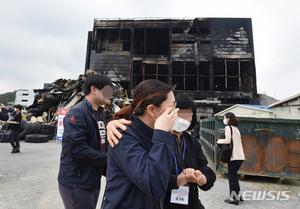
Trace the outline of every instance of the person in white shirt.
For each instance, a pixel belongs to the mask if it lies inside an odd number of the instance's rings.
[[[237,173],[240,167],[244,161],[245,157],[242,144],[241,135],[238,128],[236,127],[239,125],[239,121],[235,115],[234,114],[234,113],[229,112],[225,114],[224,118],[223,123],[228,126],[225,127],[225,139],[220,139],[216,142],[219,144],[230,144],[231,142],[231,135],[232,133],[233,146],[232,155],[229,163],[228,164],[228,174],[230,193],[230,199],[225,199],[226,203],[238,205],[239,201],[243,201],[240,191],[240,187],[237,175]],[[232,132],[231,134],[231,130],[232,128]]]

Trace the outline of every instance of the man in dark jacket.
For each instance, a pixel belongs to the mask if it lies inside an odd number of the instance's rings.
[[[10,124],[11,124],[11,131],[7,138],[10,142],[13,148],[14,149],[10,152],[13,153],[20,153],[20,146],[18,134],[19,132],[22,119],[21,110],[22,110],[22,106],[18,104],[14,106],[14,111],[16,112],[13,119],[9,121],[6,122]]]
[[[0,112],[0,120],[6,121],[7,119],[8,121],[8,114],[6,109],[4,105],[4,104],[1,103],[1,108],[2,112]]]
[[[107,104],[112,95],[112,81],[106,76],[98,74],[94,74],[87,78],[84,87],[85,99],[81,102],[70,109],[64,119],[64,130],[62,142],[62,149],[60,161],[60,168],[58,177],[59,189],[65,208],[96,208],[100,190],[101,175],[105,175],[107,163],[107,158],[106,121],[106,117],[100,105]]]

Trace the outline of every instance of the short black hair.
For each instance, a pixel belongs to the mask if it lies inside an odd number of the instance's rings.
[[[104,86],[109,85],[112,87],[112,81],[106,75],[98,74],[91,74],[86,80],[84,86],[84,93],[85,95],[89,95],[91,91],[91,86],[93,86],[100,90],[103,89]]]
[[[14,106],[14,107],[20,109],[21,111],[23,107],[21,106],[23,105],[17,104],[15,105]]]
[[[187,94],[180,94],[175,97],[175,101],[177,102],[177,106],[176,107],[180,109],[189,109],[191,108],[193,113],[192,120],[190,125],[188,129],[186,130],[192,130],[196,124],[197,120],[196,110],[196,106],[194,100]]]

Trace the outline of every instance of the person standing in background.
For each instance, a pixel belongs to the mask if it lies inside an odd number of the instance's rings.
[[[11,121],[7,121],[7,123],[11,124],[11,131],[9,135],[8,134],[8,139],[10,142],[13,148],[14,149],[10,152],[13,153],[20,153],[20,147],[18,134],[20,129],[20,126],[22,118],[21,112],[22,108],[22,106],[18,104],[13,107],[15,108],[14,110],[16,113]]]
[[[1,103],[1,109],[0,116],[0,120],[4,121],[8,120],[8,113],[3,103]]]
[[[229,163],[228,164],[228,175],[229,183],[230,195],[230,199],[225,199],[225,202],[231,204],[239,205],[239,201],[243,201],[242,195],[241,195],[240,191],[240,187],[237,175],[237,173],[240,167],[244,161],[245,157],[243,149],[241,135],[238,128],[236,127],[239,125],[239,121],[235,115],[234,113],[229,112],[227,113],[226,113],[224,117],[223,122],[226,126],[225,129],[225,139],[220,139],[216,142],[219,144],[230,144],[231,140],[231,136],[232,136],[233,144],[232,155]]]

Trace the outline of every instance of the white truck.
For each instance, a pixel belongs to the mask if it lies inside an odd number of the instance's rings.
[[[33,90],[22,89],[18,89],[20,90],[17,90],[15,98],[15,104],[19,104],[23,106],[23,107],[27,106],[25,107],[32,105],[33,103],[35,94]]]

